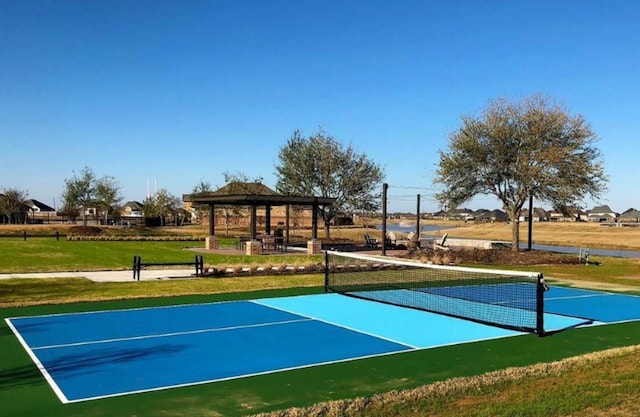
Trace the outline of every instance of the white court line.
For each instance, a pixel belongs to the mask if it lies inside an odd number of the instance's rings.
[[[271,308],[298,315],[311,318],[316,321],[323,322],[338,327],[384,340],[404,346],[414,350],[424,350],[470,343],[472,343],[493,340],[524,335],[528,335],[531,333],[514,330],[507,330],[513,333],[497,336],[492,336],[484,338],[471,339],[463,341],[456,341],[438,344],[431,344],[427,346],[417,346],[413,345],[377,334],[368,332],[342,324],[301,313],[294,310],[290,310],[265,303],[260,302],[260,300],[250,300],[252,302]],[[424,310],[420,311],[426,315],[442,316],[442,314]],[[462,320],[466,320],[463,319],[452,317],[453,319]],[[398,308],[406,308],[403,307],[388,305]],[[382,355],[372,355],[375,356],[384,356]],[[395,352],[400,353],[407,351]]]
[[[353,328],[345,325],[330,321],[291,310],[276,306],[271,305],[267,303],[263,303],[258,300],[249,300],[253,303],[274,309],[304,317],[307,317],[311,320],[325,323],[337,327],[342,328],[358,333],[384,340],[407,347],[413,349],[421,349],[421,347],[408,344],[404,342],[384,337],[380,335],[363,331],[359,329]]]
[[[196,334],[217,332],[272,326],[292,323],[312,321],[312,319],[302,318],[300,319],[290,320],[246,325],[214,328],[186,331],[139,336],[135,336],[120,338],[106,339],[82,342],[78,342],[65,344],[39,346],[31,348],[34,350],[41,350],[79,346],[111,343],[158,338]]]
[[[36,365],[56,395],[62,403],[68,403],[69,401],[66,396],[49,373],[44,365],[43,365],[15,327],[8,317],[4,320],[11,329],[29,356]]]
[[[574,299],[593,298],[605,296],[607,297],[610,296],[614,296],[617,294],[609,293],[599,293],[597,294],[593,294],[577,295],[571,296],[553,297],[545,298],[545,301],[558,300],[569,300]]]
[[[407,351],[402,350],[383,353],[379,353],[322,362],[313,363],[257,372],[237,375],[226,377],[184,383],[131,391],[103,395],[91,397],[87,397],[74,400],[63,401],[63,403],[76,403],[107,398],[136,394],[149,392],[160,391],[169,389],[193,386],[245,378],[302,369],[353,361],[384,356],[389,356],[401,353],[406,353]]]
[[[222,301],[216,301],[197,303],[176,304],[156,306],[123,308],[99,310],[95,310],[72,312],[44,314],[29,316],[20,316],[10,317],[10,319],[20,319],[43,318],[71,315],[82,315],[99,314],[117,312],[140,311],[158,309],[179,308],[193,306],[201,306],[217,304],[226,304],[238,302],[245,302],[248,300],[226,300]],[[118,300],[122,302],[126,300]]]

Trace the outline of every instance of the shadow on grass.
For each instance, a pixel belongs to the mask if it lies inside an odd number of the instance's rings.
[[[0,337],[2,337],[13,336],[14,334],[9,327],[0,323]]]
[[[21,366],[14,368],[0,371],[0,391],[18,387],[31,385],[40,383],[44,380],[42,375],[34,364],[29,364],[27,365]]]

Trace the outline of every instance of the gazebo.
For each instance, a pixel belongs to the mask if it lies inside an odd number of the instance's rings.
[[[318,209],[334,204],[335,198],[312,196],[286,195],[279,194],[263,184],[255,182],[232,182],[213,192],[206,192],[183,195],[183,202],[190,202],[195,205],[207,205],[209,209],[209,236],[206,240],[206,249],[218,249],[218,241],[215,235],[215,206],[245,206],[249,208],[250,217],[249,224],[249,240],[246,244],[246,255],[256,255],[262,253],[263,241],[258,239],[257,226],[257,207],[265,207],[265,239],[274,239],[271,230],[271,208],[275,206],[286,206],[285,241],[289,242],[289,206],[296,206],[312,207],[312,231],[311,238],[307,243],[307,253],[319,253],[321,249],[321,243],[318,239]]]

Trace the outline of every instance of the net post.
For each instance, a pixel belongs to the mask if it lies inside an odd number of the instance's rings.
[[[324,268],[324,292],[327,293],[329,292],[329,253],[326,249],[325,251]]]
[[[536,332],[539,337],[543,337],[545,335],[544,326],[544,294],[547,288],[544,276],[541,272],[537,278],[536,303]]]

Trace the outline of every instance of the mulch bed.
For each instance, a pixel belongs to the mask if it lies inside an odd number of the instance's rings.
[[[508,249],[453,249],[445,251],[429,248],[409,253],[406,256],[413,259],[419,259],[423,261],[430,261],[434,263],[457,264],[507,265],[529,265],[580,264],[580,259],[574,254],[562,254],[536,250],[515,252]]]

